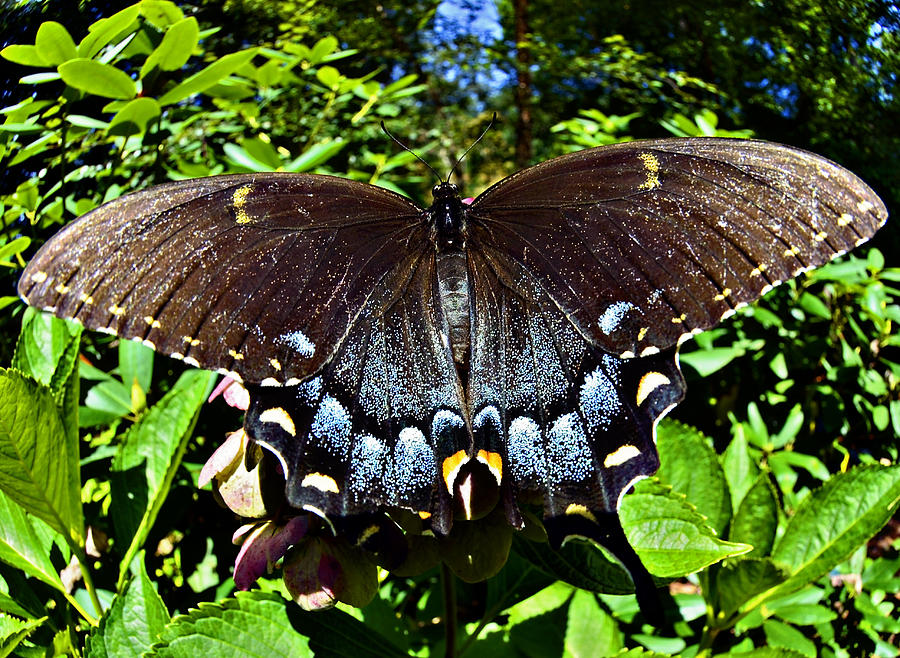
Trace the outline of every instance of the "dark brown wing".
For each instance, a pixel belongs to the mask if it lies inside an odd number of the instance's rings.
[[[126,196],[105,205],[68,226],[42,248],[27,267],[19,284],[20,295],[30,304],[60,316],[78,320],[86,327],[145,342],[159,351],[198,367],[228,372],[248,382],[289,382],[306,378],[330,361],[363,307],[376,308],[388,302],[430,243],[421,210],[403,197],[384,189],[335,177],[294,174],[246,174],[176,182]]]
[[[868,239],[886,221],[886,209],[874,192],[852,173],[819,156],[782,145],[746,140],[700,138],[633,142],[583,151],[557,158],[518,173],[493,186],[475,200],[468,215],[469,245],[488,245],[536,276],[541,286],[588,340],[610,353],[632,356],[664,349],[695,332],[709,328],[734,309],[757,298],[772,286],[828,261]]]

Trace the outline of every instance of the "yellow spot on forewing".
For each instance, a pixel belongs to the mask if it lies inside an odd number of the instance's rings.
[[[339,493],[339,488],[335,479],[325,474],[317,473],[311,473],[305,476],[301,483],[301,487],[311,487],[323,492]]]
[[[283,368],[282,367],[281,363],[275,358],[270,358],[269,362],[270,362],[271,366],[276,370],[279,371]]]
[[[107,309],[111,314],[115,316],[123,316],[126,312],[126,307],[113,304]]]
[[[620,465],[640,455],[641,453],[637,447],[631,444],[625,444],[606,456],[603,463],[604,467],[608,468]]]
[[[291,436],[296,436],[296,429],[292,418],[282,407],[273,407],[262,412],[259,417],[260,422],[267,423],[273,423],[278,425]]]
[[[60,283],[54,288],[55,291],[60,294],[65,294],[71,289],[67,285]]]
[[[786,257],[795,256],[799,254],[800,250],[797,246],[793,246],[788,249],[785,250],[783,255]]]
[[[638,342],[639,342],[643,341],[647,333],[648,333],[649,327],[643,327],[639,330],[638,334],[638,338],[637,336]]]
[[[232,349],[229,349],[228,354],[235,360],[242,360],[244,359],[244,355]]]
[[[854,221],[854,217],[848,213],[843,213],[838,219],[838,226],[844,226],[848,225]]]
[[[187,344],[191,346],[196,346],[200,344],[200,343],[199,339],[193,338],[190,336],[186,335],[182,337],[182,341]]]
[[[31,276],[32,281],[37,283],[41,283],[47,280],[48,276],[47,272],[43,271],[38,271]]]
[[[636,402],[640,406],[652,392],[661,386],[671,383],[671,380],[663,374],[655,371],[650,371],[643,375],[639,383],[636,395]]]
[[[683,323],[686,319],[686,314],[681,314],[680,316],[676,317],[671,320],[673,324],[679,324]]]
[[[874,205],[870,202],[866,200],[867,201],[862,201],[857,204],[857,207],[860,212],[867,212],[873,209]]]
[[[716,301],[722,301],[728,297],[732,294],[732,289],[727,287],[714,297]]]
[[[93,298],[89,295],[83,292],[79,294],[79,301],[86,305],[90,305],[93,304]]]
[[[823,242],[827,237],[827,233],[823,231],[820,231],[813,236],[814,241],[819,242]]]
[[[158,320],[149,315],[143,317],[144,322],[152,328],[160,328],[161,324]]]
[[[235,213],[235,221],[239,224],[246,224],[251,223],[252,219],[246,211],[245,207],[246,203],[246,199],[252,189],[251,185],[246,185],[235,190],[232,196],[232,200]]]
[[[647,177],[645,181],[639,185],[639,189],[647,190],[651,190],[660,186],[659,174],[660,164],[658,159],[654,153],[645,152],[638,155],[645,167],[645,172]]]
[[[759,276],[767,269],[767,265],[763,263],[764,264],[760,264],[750,272],[750,276]]]

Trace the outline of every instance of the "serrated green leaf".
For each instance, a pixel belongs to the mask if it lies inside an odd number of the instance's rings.
[[[77,358],[81,331],[81,327],[73,322],[68,322],[29,307],[23,315],[21,332],[17,341],[12,363],[12,367],[35,379],[42,384],[51,387],[54,395],[58,395],[62,386],[75,366]]]
[[[565,656],[592,658],[598,656],[612,656],[624,647],[624,637],[614,618],[599,606],[594,594],[584,591],[576,591],[569,602],[564,644]]]
[[[746,545],[728,542],[719,539],[703,518],[682,496],[666,490],[657,484],[644,481],[630,494],[624,497],[619,512],[623,527],[630,543],[638,554],[648,571],[661,578],[680,577],[700,570],[723,559],[748,552],[752,548]]]
[[[147,131],[149,125],[161,115],[161,108],[155,99],[144,97],[134,99],[121,108],[109,123],[109,134],[117,136],[128,136],[142,134]]]
[[[683,494],[696,509],[707,518],[707,524],[722,536],[731,516],[731,499],[724,473],[716,454],[707,438],[697,429],[667,418],[659,425],[657,443],[661,464],[657,477],[662,483],[670,485],[674,492]]]
[[[729,540],[748,544],[754,546],[754,550],[742,557],[761,557],[769,555],[775,540],[778,523],[778,516],[779,510],[777,497],[767,474],[761,474],[757,481],[745,496],[733,520],[729,534]]]
[[[779,589],[780,594],[800,588],[826,574],[882,528],[900,504],[900,466],[869,465],[857,467],[845,473],[838,474],[806,497],[786,526],[784,533],[776,545],[772,555],[773,560],[787,568],[792,575]]]
[[[572,541],[567,543],[558,551],[552,549],[548,544],[528,541],[515,538],[516,552],[540,570],[556,579],[585,590],[613,594],[629,594],[634,592],[634,586],[625,569],[616,562],[607,559],[601,551],[592,544]]]
[[[245,64],[251,61],[257,51],[256,47],[225,55],[169,90],[158,99],[161,106],[177,103],[197,93],[201,93],[209,89],[239,69]]]
[[[172,25],[167,29],[160,43],[146,59],[140,71],[140,77],[144,78],[149,72],[157,68],[163,71],[176,71],[186,64],[199,39],[199,27],[195,17],[187,17]]]
[[[38,532],[35,526],[22,508],[0,491],[0,518],[4,519],[0,527],[0,559],[27,574],[61,591],[65,588],[49,556],[53,543],[52,538],[46,533]]]
[[[154,644],[170,620],[170,616],[162,600],[145,570],[143,554],[134,562],[137,572],[123,594],[115,598],[112,605],[99,626],[94,628],[86,643],[86,656],[93,658],[104,658],[108,656],[140,656]]]
[[[90,59],[115,38],[124,32],[134,30],[137,26],[136,20],[140,11],[140,4],[134,4],[109,17],[97,21],[88,28],[88,35],[78,44],[78,56]]]
[[[0,613],[0,637],[2,637],[2,644],[0,644],[0,652],[4,656],[8,655],[20,645],[28,636],[28,635],[41,626],[47,621],[47,617],[43,617],[35,620],[21,620],[13,618]]]
[[[77,57],[77,51],[74,41],[64,26],[54,21],[46,21],[41,24],[36,35],[35,46],[46,63],[51,66],[57,66],[66,61]]]
[[[153,524],[177,470],[201,406],[209,393],[215,374],[200,370],[189,370],[181,375],[173,388],[129,429],[112,463],[111,470],[112,515],[118,539],[124,543],[132,542],[123,559],[122,570],[126,569],[137,550],[143,543]]]
[[[777,586],[786,580],[788,574],[768,558],[760,559],[749,558],[729,561],[716,573],[716,604],[718,609],[727,618],[736,612],[750,599]]]
[[[5,47],[0,52],[0,56],[7,60],[20,65],[36,67],[46,67],[50,65],[43,57],[39,50],[34,45],[14,44]]]
[[[85,92],[105,98],[126,99],[134,98],[136,94],[136,87],[134,81],[124,72],[111,65],[84,58],[75,58],[65,62],[58,67],[59,74],[67,85]]]
[[[80,497],[80,478],[78,454],[73,454],[51,390],[13,370],[0,369],[0,489],[28,512],[45,521],[56,531],[68,539],[80,540],[83,534],[83,521]]]
[[[234,597],[215,604],[203,603],[198,609],[173,619],[160,636],[161,641],[147,655],[163,657],[191,657],[202,655],[311,656],[322,657],[351,655],[357,658],[392,656],[406,656],[404,652],[383,638],[378,632],[339,610],[329,610],[312,614],[302,612],[299,607],[287,602],[279,595],[255,591],[239,593]]]

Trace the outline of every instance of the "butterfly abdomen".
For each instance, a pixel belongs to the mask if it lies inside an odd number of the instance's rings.
[[[455,362],[459,368],[466,369],[470,343],[470,298],[467,274],[467,262],[465,253],[461,251],[452,251],[448,253],[437,253],[436,258],[436,274],[441,306],[446,324],[447,340]]]

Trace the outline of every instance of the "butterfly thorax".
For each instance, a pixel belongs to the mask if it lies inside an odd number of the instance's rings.
[[[462,374],[466,373],[470,341],[470,299],[465,248],[465,207],[459,196],[457,187],[451,183],[441,183],[433,188],[434,202],[427,212],[433,228],[436,251],[436,274],[440,304],[444,322],[443,340],[451,352],[458,371]]]

